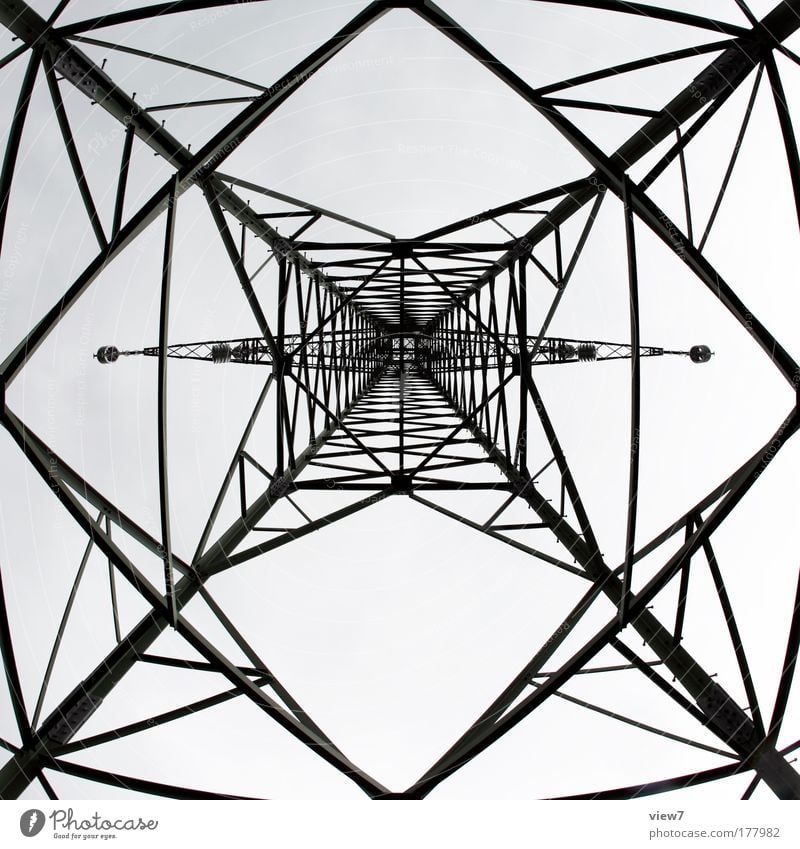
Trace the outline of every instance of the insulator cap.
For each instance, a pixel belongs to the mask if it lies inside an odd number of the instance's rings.
[[[107,364],[115,362],[119,358],[120,352],[115,346],[108,345],[106,346],[101,346],[97,351],[96,358],[100,364]]]
[[[584,362],[595,361],[597,358],[597,348],[594,344],[588,343],[581,343],[578,347],[577,353],[579,360]]]
[[[690,358],[693,363],[706,363],[711,359],[712,353],[709,347],[705,345],[695,345],[690,349],[689,354]]]
[[[562,342],[557,346],[556,351],[558,356],[562,361],[573,359],[577,354],[577,349],[572,345]]]
[[[226,343],[220,343],[212,345],[211,352],[212,362],[218,364],[230,362],[232,353],[230,345]]]

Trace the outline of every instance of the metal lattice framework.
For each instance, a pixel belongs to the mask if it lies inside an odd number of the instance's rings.
[[[97,245],[96,256],[2,362],[3,427],[86,537],[85,550],[35,705],[24,700],[6,602],[0,584],[0,646],[21,744],[0,740],[12,757],[0,771],[0,798],[16,798],[36,779],[55,798],[47,773],[60,772],[145,793],[181,798],[225,798],[220,794],[84,766],[69,755],[172,722],[235,698],[248,700],[372,798],[421,798],[556,696],[691,746],[694,742],[569,696],[562,690],[577,674],[639,674],[714,737],[720,767],[634,786],[607,788],[572,798],[625,798],[680,789],[743,773],[753,775],[748,797],[761,781],[780,798],[800,798],[800,777],[787,758],[800,744],[778,746],[800,642],[800,613],[795,603],[774,704],[758,698],[713,537],[800,425],[800,411],[793,404],[771,438],[710,492],[646,543],[636,535],[643,358],[688,352],[646,346],[640,341],[636,233],[649,229],[761,347],[794,396],[800,371],[794,359],[748,309],[703,253],[760,87],[772,91],[797,210],[800,217],[800,161],[776,55],[800,62],[784,43],[800,26],[800,1],[785,0],[760,21],[738,2],[750,25],[735,25],[663,6],[621,2],[550,2],[679,24],[710,36],[707,42],[534,88],[433,2],[376,0],[278,80],[253,82],[155,53],[140,54],[148,61],[227,79],[243,87],[240,111],[195,152],[168,131],[156,112],[195,109],[204,102],[142,105],[84,52],[90,46],[137,55],[137,51],[94,32],[125,25],[154,26],[166,16],[240,4],[211,0],[176,0],[62,25],[63,1],[47,21],[23,2],[0,0],[0,20],[20,42],[0,68],[27,63],[6,145],[0,184],[0,237],[14,199],[14,178],[35,87],[44,85]],[[571,577],[576,589],[574,606],[519,673],[431,767],[403,792],[392,791],[354,764],[290,693],[210,593],[211,579],[315,531],[359,513],[391,496],[404,496]],[[549,188],[407,240],[228,173],[225,161],[320,69],[391,9],[408,9],[482,65],[549,123],[587,163],[584,178]],[[155,535],[112,502],[5,402],[5,394],[35,353],[108,265],[157,221],[164,229],[158,344],[130,351],[157,359],[160,533]],[[532,367],[617,359],[630,363],[630,442],[625,557],[622,563],[607,563]],[[225,368],[265,364],[263,385],[191,558],[181,558],[172,546],[167,420],[168,380],[180,380],[178,359],[210,360]],[[260,336],[178,344],[168,335],[176,219],[186,192],[201,193]],[[619,344],[546,335],[603,205],[614,198],[623,211],[630,308],[630,340]],[[655,202],[651,188],[703,133],[734,93],[751,84],[753,93],[719,197],[703,234],[692,217],[691,192],[683,170],[687,223],[683,230]],[[88,558],[94,549],[108,560],[116,643],[103,660],[48,712],[44,712],[49,681]],[[103,733],[84,736],[81,728],[133,668],[144,663],[215,672],[229,683],[218,695]],[[111,220],[100,214],[73,134],[62,92],[70,86],[119,124],[123,134]],[[711,676],[682,637],[691,569],[710,571],[741,676],[732,684]],[[567,98],[572,87],[703,55],[708,67],[659,110]],[[610,155],[565,115],[564,107],[642,117],[643,126]],[[131,210],[129,176],[132,153],[144,145],[165,162],[172,175],[148,200]],[[248,662],[237,663],[181,613],[193,599],[202,599]],[[120,627],[114,581],[127,581],[149,610],[130,631]],[[499,508],[456,512],[437,499],[443,493],[466,491],[503,497]],[[530,326],[529,275],[544,276],[552,290],[543,323]],[[203,661],[170,658],[150,651],[165,630],[172,628]],[[588,640],[569,641],[587,612],[610,601],[613,613]],[[129,538],[164,564],[159,585],[119,540]],[[312,235],[328,221],[362,232],[363,241],[333,241]],[[679,585],[673,619],[665,622],[651,610],[652,602]],[[266,260],[253,272],[246,265],[245,236],[266,246]],[[286,503],[295,508],[295,526],[270,525],[270,510]],[[637,579],[637,563],[676,543],[644,581]],[[221,531],[217,520],[227,497],[239,498],[239,516]],[[249,437],[261,419],[270,421],[272,445],[253,447]],[[632,180],[632,168],[658,149],[664,151],[645,177]],[[584,220],[577,243],[568,251],[561,230],[572,220]],[[516,236],[506,224],[521,214],[530,215],[528,232]],[[354,499],[331,512],[324,504],[330,490]],[[503,237],[477,239],[470,229],[492,223]],[[617,665],[592,665],[608,649],[620,656]],[[277,292],[276,309],[263,306],[267,286]],[[104,346],[98,358],[107,364],[121,353]],[[521,503],[530,519],[507,518]],[[544,245],[553,249],[554,265],[541,260]],[[295,229],[289,237],[277,232],[284,219]],[[746,693],[746,704],[731,695],[734,686]],[[561,548],[536,544],[537,533]],[[646,649],[631,648],[632,633]]]

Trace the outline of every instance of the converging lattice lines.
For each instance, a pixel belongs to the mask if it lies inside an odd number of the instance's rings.
[[[791,526],[799,372],[793,318],[800,304],[790,283],[800,247],[800,161],[792,122],[800,86],[797,0],[757,15],[746,2],[689,4],[534,0],[525,4],[374,0],[356,8],[320,2],[301,15],[287,1],[94,4],[0,2],[0,21],[14,40],[0,64],[8,129],[0,178],[0,346],[4,425],[0,638],[7,687],[0,699],[0,797],[68,795],[82,786],[177,798],[504,796],[619,799],[686,790],[799,798],[795,664],[800,640],[797,561],[784,529]],[[585,753],[579,773],[563,757],[564,745]]]

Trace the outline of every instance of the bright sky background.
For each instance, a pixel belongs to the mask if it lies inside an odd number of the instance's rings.
[[[530,658],[584,590],[581,582],[399,496],[210,581],[210,591],[289,689],[350,758],[393,789],[402,790],[424,772]],[[227,160],[222,170],[407,237],[592,172],[590,167],[538,114],[452,43],[407,10],[388,13],[312,78]],[[670,250],[638,225],[642,342],[677,349],[708,343],[716,356],[703,368],[678,357],[644,361],[639,542],[643,543],[699,500],[769,439],[794,403],[794,394],[749,335]],[[138,358],[101,368],[91,356],[102,343],[131,349],[157,344],[163,217],[100,274],[27,364],[8,392],[8,406],[86,478],[155,536],[159,536],[155,359]],[[434,792],[433,798],[530,798],[596,790],[714,767],[726,761],[554,699]],[[166,782],[271,798],[360,798],[358,789],[241,698],[186,720],[70,756],[76,762]],[[0,358],[7,356],[97,251],[41,77],[34,92],[16,173],[0,268]],[[784,347],[798,358],[798,227],[775,109],[765,76],[725,201],[706,247],[707,257]],[[86,541],[4,431],[0,436],[0,563],[27,704],[35,703],[47,656]],[[713,540],[767,715],[771,710],[783,656],[799,562],[790,540],[796,523],[799,446],[790,442]],[[535,2],[448,0],[440,6],[534,87],[654,53],[717,40],[715,33],[628,16]],[[94,37],[181,58],[269,86],[367,4],[272,0],[96,30]],[[610,566],[619,564],[624,547],[629,439],[629,365],[623,362],[537,368],[536,377]],[[264,376],[257,367],[181,362],[170,364],[170,477],[174,550],[189,559]],[[257,334],[199,189],[192,188],[179,199],[170,338],[176,342]],[[549,334],[624,342],[629,336],[622,205],[609,194]],[[138,664],[79,733],[89,736],[227,688],[217,676]],[[51,686],[44,715],[113,647],[106,562],[93,552]],[[240,86],[93,45],[80,45],[122,88],[146,106],[255,93]],[[638,675],[623,672],[575,679],[564,691],[708,745],[719,742]],[[686,151],[696,228],[702,233],[725,171],[753,84],[753,73]],[[75,90],[61,86],[77,145],[103,221],[111,221],[122,134],[115,121]],[[708,569],[696,559],[683,644],[739,699],[743,696]],[[659,109],[710,63],[709,54],[570,90],[562,95]],[[195,150],[243,106],[157,112],[173,135]],[[609,153],[643,123],[638,118],[568,109],[564,113]],[[125,217],[165,182],[170,170],[145,147],[135,146]],[[680,229],[686,229],[678,169],[672,166],[651,193]],[[660,5],[747,25],[734,0],[666,2]],[[55,774],[51,782],[65,798],[110,798],[122,792]],[[59,19],[64,24],[144,4],[74,1]],[[0,72],[3,113],[11,116],[26,62],[19,58]],[[602,603],[554,660],[564,659],[614,612]],[[742,776],[683,795],[738,799],[751,777]],[[115,539],[160,586],[160,562],[119,533]],[[800,67],[777,56],[791,108],[800,106]],[[123,631],[147,611],[120,580]],[[544,314],[553,290],[533,275],[530,325]],[[780,745],[800,737],[800,698],[794,693]],[[211,637],[219,631],[201,602],[191,602],[184,613]],[[314,239],[359,238],[356,231],[334,222],[313,227]],[[0,695],[0,736],[18,743],[7,693]],[[275,296],[277,273],[270,265],[255,287],[267,306]],[[153,653],[194,656],[169,633],[155,643]],[[488,508],[455,494],[451,508],[484,517]],[[640,585],[675,548],[671,543],[636,574]],[[667,623],[674,617],[675,586],[654,607]],[[247,266],[253,271],[266,257],[264,246],[250,240]],[[306,501],[322,514],[340,506],[336,494]],[[639,180],[664,150],[663,145],[631,171]],[[750,7],[759,18],[772,8],[772,0],[752,0]],[[283,207],[243,191],[259,209]],[[519,215],[504,222],[519,236],[525,223]],[[474,232],[500,239],[501,231],[486,224]],[[563,235],[574,244],[583,215]],[[30,3],[46,16],[54,0]],[[235,498],[220,521],[236,517]]]

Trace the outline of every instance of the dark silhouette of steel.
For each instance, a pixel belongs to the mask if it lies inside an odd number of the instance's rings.
[[[430,373],[438,361],[464,353],[465,357],[481,342],[479,334],[465,332],[443,333],[435,337],[417,331],[385,333],[364,346],[360,334],[323,332],[312,341],[298,335],[284,334],[285,356],[291,359],[291,351],[302,349],[309,361],[316,364],[335,353],[343,362],[346,370],[388,367],[404,363],[422,373]],[[706,345],[697,345],[686,351],[669,350],[651,346],[633,346],[627,343],[617,343],[550,337],[528,337],[526,366],[632,359],[635,353],[640,357],[658,357],[666,355],[681,355],[690,357],[696,363],[708,362],[712,354]],[[167,345],[164,350],[164,357],[224,363],[275,365],[274,351],[263,337],[250,337],[232,340],[219,340]],[[490,368],[498,368],[501,363],[510,368],[519,368],[519,335],[494,332],[489,340],[485,340],[480,362]],[[140,355],[150,357],[161,357],[161,347],[148,347],[134,351],[120,350],[111,344],[100,347],[94,356],[102,364],[115,363],[119,358]]]
[[[24,702],[2,584],[0,580],[0,646],[21,746],[0,741],[13,757],[0,771],[0,798],[18,797],[36,778],[54,799],[45,771],[57,771],[141,792],[180,798],[230,798],[221,793],[186,788],[81,766],[68,756],[243,696],[375,799],[422,798],[553,696],[730,761],[706,772],[570,798],[632,798],[752,772],[754,784],[762,781],[780,798],[800,799],[800,777],[786,759],[795,746],[777,748],[800,643],[800,584],[776,698],[770,712],[758,700],[744,646],[713,546],[713,535],[800,425],[797,405],[776,426],[775,435],[709,494],[648,543],[636,538],[642,359],[682,354],[701,364],[712,355],[704,345],[680,352],[640,344],[636,229],[646,227],[674,252],[761,346],[790,386],[800,385],[800,367],[743,303],[703,254],[761,85],[771,86],[800,222],[800,159],[775,54],[800,25],[800,0],[786,0],[749,28],[648,4],[585,0],[577,5],[686,25],[714,34],[715,41],[591,72],[535,89],[429,0],[375,1],[271,86],[89,36],[96,29],[230,4],[220,0],[178,0],[58,27],[63,2],[47,21],[24,3],[0,0],[0,21],[22,42],[0,65],[28,59],[0,173],[0,235],[2,239],[28,107],[38,77],[44,76],[63,143],[99,252],[2,364],[3,425],[88,539],[33,711]],[[585,592],[553,635],[534,650],[530,661],[439,760],[403,792],[392,792],[349,760],[283,685],[210,594],[208,579],[399,494],[585,582]],[[550,123],[589,164],[587,177],[542,191],[408,239],[222,171],[229,156],[319,69],[386,12],[409,8],[490,71]],[[5,404],[5,390],[102,269],[163,214],[165,220],[158,346],[129,352],[105,344],[95,355],[102,364],[135,354],[157,359],[160,535],[157,539],[90,484]],[[179,359],[266,366],[262,390],[233,454],[192,559],[186,562],[171,548],[167,428],[168,374]],[[621,565],[607,563],[535,378],[535,367],[617,359],[631,363],[631,423],[625,556]],[[174,224],[184,191],[200,191],[261,336],[177,344],[168,339]],[[617,197],[624,208],[631,330],[628,344],[550,336],[547,332],[607,194]],[[191,152],[152,113],[224,101],[192,101],[143,108],[81,51],[82,42],[241,84],[250,94],[225,100],[243,108],[198,151]],[[117,645],[48,715],[41,716],[47,688],[86,563],[94,546],[107,558]],[[81,728],[128,671],[140,663],[218,672],[231,686],[216,695],[105,733],[82,738]],[[608,675],[634,669],[719,740],[716,747],[680,736],[560,692],[575,674]],[[754,71],[754,86],[724,182],[698,242],[684,158],[685,149]],[[60,90],[70,84],[125,128],[111,227],[103,227],[73,136]],[[702,556],[712,574],[748,704],[740,705],[682,644],[690,570]],[[558,97],[572,87],[677,59],[717,53],[701,73],[660,111]],[[646,117],[646,124],[609,156],[559,110],[565,106]],[[173,176],[136,211],[127,212],[131,154],[145,144],[171,167]],[[249,663],[234,664],[180,613],[194,597],[201,597]],[[647,189],[675,161],[681,170],[687,227],[686,235],[655,204]],[[597,598],[610,598],[617,613],[555,669],[549,663]],[[506,500],[489,515],[462,515],[435,502],[435,493],[455,490],[501,492]],[[112,537],[112,529],[135,540],[164,562],[164,586],[154,586]],[[126,580],[151,608],[129,632],[120,633],[115,581]],[[552,287],[552,303],[540,328],[529,327],[528,274],[535,269]],[[195,662],[162,657],[149,651],[157,637],[170,626],[204,659]],[[295,495],[331,490],[356,494],[350,505],[311,517]],[[632,589],[638,562],[677,535],[681,545],[637,592]],[[275,425],[269,463],[248,451],[248,437],[262,414]],[[325,241],[309,233],[319,221],[346,223],[371,241]],[[658,620],[649,605],[673,580],[680,584],[674,624]],[[265,311],[253,281],[269,262],[277,279],[277,308]],[[508,535],[521,529],[547,532],[565,551],[560,558]],[[629,168],[673,136],[675,140],[642,181],[632,182]],[[572,253],[565,253],[560,228],[584,208],[590,212]],[[238,489],[240,515],[220,534],[213,531],[225,496]],[[268,259],[251,275],[245,266],[245,233],[267,247]],[[273,505],[289,503],[297,517],[293,527],[267,525]],[[541,432],[549,453],[542,468],[531,468],[530,434]],[[245,190],[293,209],[255,211],[236,191]],[[621,632],[637,632],[655,659],[646,660],[620,639]],[[496,240],[461,238],[470,226],[495,222]],[[503,514],[516,501],[529,506],[531,521],[504,521]],[[530,213],[531,228],[517,237],[502,219]],[[592,666],[593,659],[608,646],[620,654],[621,664]],[[548,267],[534,251],[547,240],[554,241],[555,267]],[[539,482],[550,468],[559,476],[555,490]],[[294,233],[282,237],[275,224],[288,220]],[[248,482],[251,470],[261,477],[256,492]],[[230,228],[241,226],[241,245]]]

